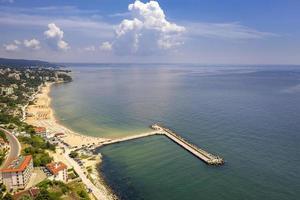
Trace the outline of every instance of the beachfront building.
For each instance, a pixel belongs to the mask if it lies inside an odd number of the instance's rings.
[[[46,138],[48,136],[47,129],[44,127],[34,127],[35,133],[40,136],[44,138]]]
[[[53,180],[67,182],[68,178],[67,167],[63,162],[54,162],[46,165],[47,168],[52,175],[52,176],[48,178]]]
[[[1,170],[2,178],[3,183],[4,183],[9,190],[12,189],[24,189],[28,183],[32,174],[33,169],[33,165],[32,156],[30,155],[28,156],[20,156],[16,159],[12,161],[9,165]]]
[[[46,134],[46,130],[47,131],[45,127],[34,127],[34,129],[35,133],[41,135]]]
[[[65,134],[63,133],[56,133],[55,132],[54,137],[59,138],[65,137]]]

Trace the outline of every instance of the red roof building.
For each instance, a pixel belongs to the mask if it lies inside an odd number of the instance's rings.
[[[63,162],[52,162],[54,163],[50,163],[46,165],[46,166],[49,171],[53,176],[53,179],[56,180],[60,181],[64,181],[66,182],[68,180],[67,167]]]
[[[37,135],[38,134],[42,134],[46,133],[46,128],[44,127],[34,127],[34,129]]]
[[[23,197],[28,196],[33,198],[37,197],[38,193],[39,195],[40,189],[36,187],[33,187],[29,189],[15,194],[14,196],[13,194],[13,199],[16,200],[21,200]]]
[[[30,155],[28,156],[20,156],[16,159],[12,161],[9,165],[2,169],[0,171],[2,175],[2,180],[5,185],[10,189],[24,189],[28,183],[33,171],[33,163],[32,156]]]

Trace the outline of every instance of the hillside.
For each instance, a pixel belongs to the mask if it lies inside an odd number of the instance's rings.
[[[19,67],[58,67],[58,64],[50,63],[45,61],[35,60],[16,59],[1,58],[0,59],[0,66],[4,66]]]

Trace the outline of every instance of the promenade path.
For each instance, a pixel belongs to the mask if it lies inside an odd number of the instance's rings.
[[[96,187],[87,177],[85,174],[85,170],[81,168],[81,167],[73,158],[69,157],[69,155],[71,151],[69,148],[62,144],[59,145],[65,149],[65,153],[63,154],[70,166],[72,166],[87,188],[91,190],[96,199],[101,200],[112,200],[114,199],[107,189],[103,186],[100,188]]]

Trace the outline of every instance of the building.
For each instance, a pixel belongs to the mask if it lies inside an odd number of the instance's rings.
[[[1,87],[0,90],[0,94],[4,96],[6,95],[10,95],[14,93],[14,91],[12,87]]]
[[[34,130],[36,134],[42,134],[46,133],[46,128],[44,127],[34,127]]]
[[[13,78],[17,80],[20,80],[20,74],[16,73],[11,73],[8,75],[9,78]]]
[[[65,134],[63,133],[56,133],[55,132],[54,137],[61,138],[65,136]]]
[[[45,127],[34,127],[35,133],[41,137],[45,139],[51,136],[50,135],[50,134]],[[31,117],[28,115],[27,115],[27,116]]]
[[[3,183],[4,183],[9,190],[12,189],[24,189],[28,183],[32,174],[33,168],[33,163],[32,156],[30,155],[28,156],[20,156],[16,159],[12,161],[9,165],[1,170],[2,178]]]
[[[27,197],[31,197],[33,199],[38,196],[39,192],[40,194],[40,189],[36,187],[33,187],[29,189],[15,194],[13,195],[13,199],[16,200],[21,200],[25,198],[27,195]]]
[[[46,165],[47,168],[52,175],[53,176],[48,178],[58,181],[60,181],[67,182],[68,178],[67,167],[63,162],[52,162],[54,163],[50,163]]]
[[[45,136],[47,132],[47,129],[44,127],[34,127],[34,130],[36,134],[43,136]]]

